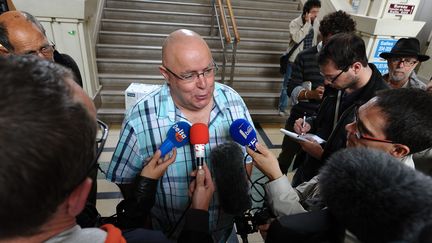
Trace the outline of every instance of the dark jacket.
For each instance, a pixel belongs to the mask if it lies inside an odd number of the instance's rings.
[[[71,56],[70,56],[66,54],[62,54],[55,50],[54,53],[54,62],[60,64],[65,67],[69,68],[71,70],[75,77],[74,81],[82,87],[83,87],[83,84],[81,75],[78,66]]]
[[[335,220],[330,214],[327,209],[320,210],[296,214],[279,217],[279,218],[272,222],[267,233],[266,243],[293,242],[314,243],[318,242],[323,243],[334,243],[343,242],[345,232],[344,227]]]
[[[294,186],[298,185],[303,182],[310,180],[313,176],[317,175],[319,169],[327,158],[334,152],[342,148],[346,147],[346,133],[345,126],[349,123],[353,122],[354,112],[355,106],[363,104],[375,96],[377,90],[389,89],[388,85],[384,82],[380,73],[377,69],[374,64],[369,64],[372,70],[372,75],[367,84],[359,90],[349,94],[342,90],[341,100],[339,108],[338,121],[334,130],[333,125],[338,93],[335,89],[326,89],[325,97],[320,106],[317,116],[311,123],[312,127],[310,132],[316,134],[326,140],[328,141],[323,144],[324,152],[320,161],[310,156],[299,156],[299,159],[304,158],[302,165],[296,158],[296,164],[300,164],[292,182]]]
[[[117,206],[117,226],[123,229],[128,229],[145,228],[151,209],[154,205],[158,182],[158,180],[140,176],[138,176],[136,180],[136,184],[134,196],[124,200]],[[185,210],[185,223],[178,239],[177,242],[192,243],[196,242],[203,243],[209,243],[213,241],[209,232],[209,213],[206,211],[190,208]],[[134,237],[134,239],[145,239],[149,232],[144,230],[142,234],[125,234],[124,236],[129,243],[130,237]],[[169,240],[162,235],[157,235],[153,238],[159,237],[158,242],[165,242]]]
[[[324,83],[323,76],[322,78],[317,60],[317,53],[318,55],[317,45],[312,47],[304,50],[299,53],[296,58],[293,67],[291,78],[287,86],[287,92],[290,97],[295,88],[301,86],[303,82],[307,81],[311,81],[312,86],[312,90],[316,89],[318,86],[322,86]],[[307,102],[303,101],[299,101],[299,103],[294,105],[291,109],[290,116],[287,123],[291,129],[296,119],[303,117],[305,112],[308,117],[315,116],[321,101],[314,100],[312,99]]]

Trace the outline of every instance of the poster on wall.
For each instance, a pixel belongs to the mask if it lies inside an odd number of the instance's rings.
[[[420,2],[420,0],[388,0],[387,4],[385,9],[383,18],[395,18],[409,20],[413,20],[416,12],[418,9]]]
[[[392,14],[396,14],[400,15],[404,14],[406,15],[410,15],[413,13],[415,6],[416,5],[400,4],[390,4],[389,8],[388,9],[388,13]]]

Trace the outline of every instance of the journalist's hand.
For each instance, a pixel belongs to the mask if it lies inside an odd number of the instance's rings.
[[[212,179],[211,174],[207,166],[208,165],[204,165],[202,170],[196,170],[190,174],[196,178],[190,185],[189,190],[189,194],[192,198],[191,208],[203,210],[207,211],[214,192],[215,191],[215,187]]]
[[[176,155],[176,148],[174,148],[171,155],[169,154],[165,155],[164,159],[160,159],[161,153],[162,152],[158,149],[154,155],[150,158],[148,163],[146,164],[142,170],[140,175],[146,177],[153,179],[159,179],[165,172],[169,165],[173,163],[175,161]]]
[[[270,151],[264,146],[259,143],[256,143],[256,147],[259,152],[259,153],[255,152],[249,148],[247,147],[246,146],[247,152],[252,158],[254,162],[254,165],[272,181],[273,180],[277,179],[283,175],[283,174],[280,169],[278,161],[273,153]]]

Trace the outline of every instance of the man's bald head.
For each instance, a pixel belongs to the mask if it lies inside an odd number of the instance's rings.
[[[36,18],[27,12],[13,11],[9,11],[0,15],[0,54],[14,54],[18,55],[27,54],[37,54],[41,57],[48,60],[53,60],[52,52],[47,52],[48,56],[40,53],[45,49],[53,50],[49,43],[44,28]]]
[[[186,48],[199,51],[205,50],[210,56],[211,54],[210,50],[204,39],[200,35],[193,31],[185,29],[180,29],[171,33],[165,40],[163,44],[162,51],[162,65],[169,65],[168,63],[172,62],[179,59],[179,53]]]
[[[200,35],[192,31],[184,29],[180,29],[170,34],[165,41],[162,50],[162,66],[159,67],[161,73],[165,78],[170,88],[170,92],[174,102],[183,112],[188,112],[192,113],[206,111],[211,108],[213,99],[214,83],[215,73],[217,69],[210,50],[207,44]]]

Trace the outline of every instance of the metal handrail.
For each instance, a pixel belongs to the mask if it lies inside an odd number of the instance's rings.
[[[227,62],[226,55],[227,44],[232,46],[232,60],[231,65],[230,80],[229,85],[232,86],[233,82],[234,73],[236,60],[236,55],[237,45],[240,40],[240,36],[239,35],[235,18],[230,0],[226,0],[234,34],[234,39],[231,37],[230,28],[227,23],[227,18],[225,12],[225,7],[223,4],[223,0],[217,0],[218,7],[216,6],[216,0],[212,0],[212,15],[211,24],[210,35],[212,35],[214,27],[214,19],[216,19],[218,29],[222,47],[223,49],[223,57],[221,75],[221,82],[224,83],[225,76],[226,60]],[[219,15],[218,13],[218,9],[219,7]],[[221,32],[223,27],[223,33]]]
[[[235,38],[234,42],[239,42],[240,40],[240,36],[238,32],[237,24],[235,18],[231,3],[231,0],[226,0],[227,5],[232,25]]]
[[[212,15],[210,32],[210,36],[214,35],[213,34],[214,24],[214,19],[216,19],[219,35],[219,36],[223,50],[222,57],[221,74],[221,78],[220,82],[223,83],[224,83],[225,76],[226,58],[226,46],[223,38],[222,29],[220,22],[219,16],[216,5],[215,0],[212,0]],[[229,28],[225,28],[226,30]],[[227,41],[226,37],[225,40],[226,41]],[[230,37],[229,40],[231,40]],[[228,34],[229,36],[229,31]]]
[[[226,0],[226,2],[231,21],[234,34],[234,40],[232,44],[232,60],[230,72],[230,86],[234,85],[233,84],[234,75],[236,60],[236,56],[237,46],[240,41],[240,36],[238,30],[237,25],[232,7],[231,2],[231,0]]]
[[[221,17],[223,29],[224,29],[224,34],[226,42],[227,43],[231,43],[231,36],[229,32],[229,28],[228,27],[225,13],[223,3],[222,5],[222,0],[217,0]]]

